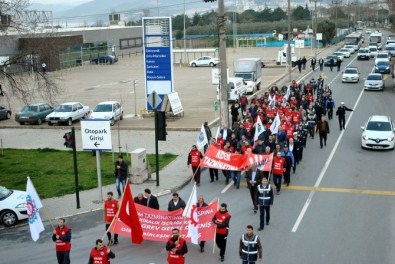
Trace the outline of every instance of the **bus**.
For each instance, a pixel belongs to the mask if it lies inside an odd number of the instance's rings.
[[[369,38],[369,42],[372,42],[381,43],[382,39],[382,33],[380,32],[374,32],[376,33],[372,33]]]
[[[354,32],[346,36],[344,41],[345,45],[353,45],[355,50],[358,50],[360,47],[361,46],[362,34],[358,32]]]

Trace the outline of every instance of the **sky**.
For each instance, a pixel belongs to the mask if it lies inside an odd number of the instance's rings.
[[[30,0],[30,3],[50,4],[80,4],[88,2],[93,0]]]

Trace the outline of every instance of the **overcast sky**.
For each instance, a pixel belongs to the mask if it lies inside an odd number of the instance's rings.
[[[49,4],[73,4],[80,3],[80,4],[88,2],[93,0],[30,0],[30,3],[34,3]]]

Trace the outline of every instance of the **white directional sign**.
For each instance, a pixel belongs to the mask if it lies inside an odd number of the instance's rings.
[[[101,119],[87,119],[81,120],[81,124],[82,144],[84,150],[108,150],[108,151],[112,150],[112,143],[111,136],[110,121]]]

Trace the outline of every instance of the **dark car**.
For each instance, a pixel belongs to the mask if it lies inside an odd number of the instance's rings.
[[[391,72],[391,64],[389,62],[385,61],[378,61],[376,65],[375,66],[375,73],[388,74],[392,73]]]
[[[11,118],[11,114],[12,114],[11,110],[8,109],[2,106],[0,106],[0,120],[6,119],[10,119]]]
[[[97,58],[91,59],[91,64],[112,64],[118,61],[118,58],[116,56],[110,55],[105,55]]]
[[[31,123],[40,125],[41,124],[45,121],[45,117],[52,112],[53,112],[53,107],[47,104],[43,103],[36,103],[38,104],[33,104],[24,106],[20,112],[15,115],[15,120],[21,124],[22,125],[26,123]]]

